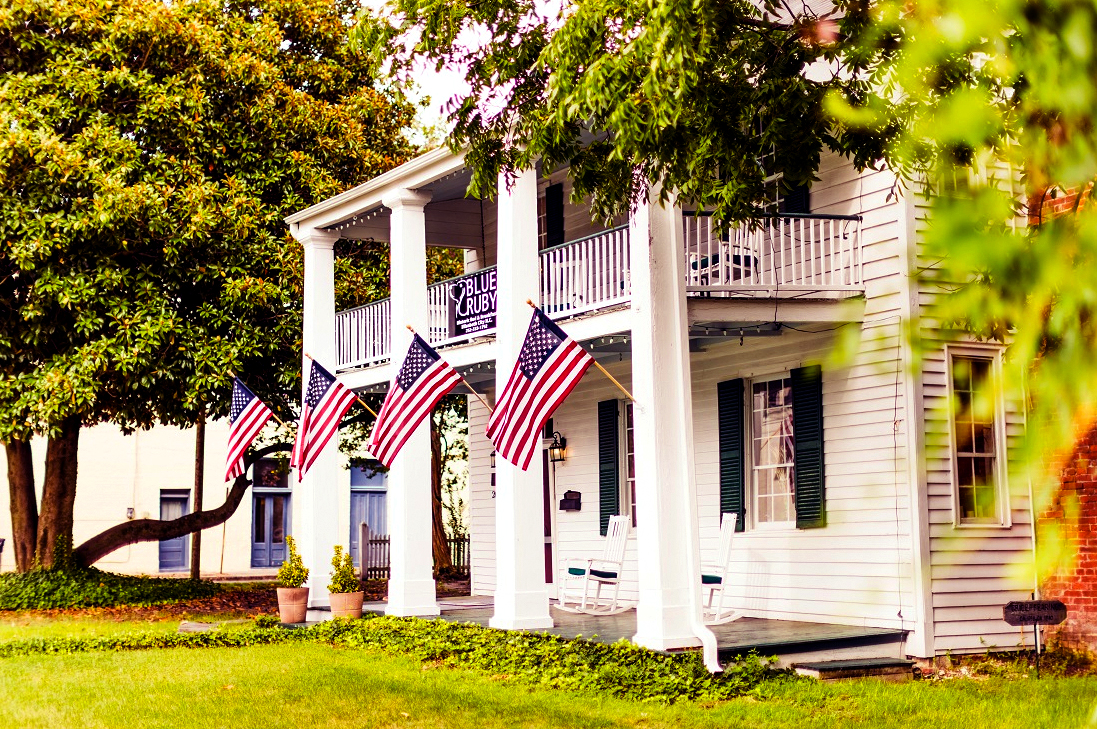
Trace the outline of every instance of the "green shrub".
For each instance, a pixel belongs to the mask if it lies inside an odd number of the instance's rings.
[[[254,618],[254,627],[259,628],[273,628],[281,625],[281,621],[277,616],[271,615],[259,615]]]
[[[332,620],[308,628],[292,629],[254,627],[248,630],[185,634],[121,635],[97,638],[34,639],[0,644],[0,658],[25,655],[188,647],[232,647],[302,641],[327,643],[344,647],[366,648],[404,655],[446,666],[476,670],[529,685],[591,692],[633,700],[671,702],[683,700],[710,701],[727,699],[753,692],[765,679],[801,680],[784,671],[773,669],[773,661],[751,654],[728,666],[722,674],[709,674],[698,653],[662,654],[624,642],[601,644],[580,639],[566,640],[551,635],[493,630],[475,625],[423,619],[368,616],[361,620]]]
[[[120,575],[106,572],[93,568],[69,568],[65,569],[38,569],[23,573],[11,573],[0,575],[0,610],[14,610],[104,607],[123,605],[146,605],[213,596],[221,591],[220,585],[207,581]]]
[[[297,552],[294,537],[286,535],[286,540],[288,555],[279,568],[277,575],[279,585],[284,588],[299,588],[308,580],[309,570],[304,566],[301,555]]]
[[[331,562],[333,569],[331,576],[331,581],[328,587],[329,593],[349,593],[361,591],[362,587],[354,568],[352,558],[349,552],[343,552],[341,545],[336,545],[334,549],[334,555]]]

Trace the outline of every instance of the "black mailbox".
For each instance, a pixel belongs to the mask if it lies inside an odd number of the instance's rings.
[[[573,490],[569,490],[564,493],[564,498],[561,499],[560,504],[560,511],[581,511],[581,493]]]

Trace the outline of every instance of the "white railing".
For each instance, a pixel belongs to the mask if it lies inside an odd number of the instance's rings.
[[[777,215],[758,220],[754,226],[744,225],[733,228],[722,235],[718,234],[712,218],[704,214],[685,213],[685,265],[688,293],[707,295],[781,296],[783,292],[802,295],[806,292],[833,293],[853,293],[863,290],[860,220],[857,216],[797,215]]]
[[[628,302],[631,296],[628,226],[621,226],[544,250],[540,253],[541,309],[552,318],[560,318]]]
[[[371,364],[390,357],[390,340],[391,300],[387,298],[364,306],[336,313],[337,368],[355,367]]]

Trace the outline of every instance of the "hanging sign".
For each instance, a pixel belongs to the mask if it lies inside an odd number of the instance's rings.
[[[492,330],[496,327],[497,295],[497,270],[495,267],[466,275],[452,283],[449,290],[449,334],[450,338],[465,336]]]
[[[1067,609],[1063,602],[1056,600],[1030,600],[1009,602],[1003,609],[1003,618],[1006,623],[1012,626],[1041,625],[1057,625],[1063,622],[1067,616]]]

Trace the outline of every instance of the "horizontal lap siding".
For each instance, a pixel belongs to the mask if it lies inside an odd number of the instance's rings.
[[[925,463],[929,506],[930,564],[936,653],[985,651],[989,648],[1010,649],[1031,641],[1031,634],[1007,625],[1002,619],[1002,608],[1008,601],[1029,599],[1032,586],[1031,524],[1027,482],[1011,474],[1007,486],[1012,526],[956,528],[954,520],[954,493],[948,413],[948,381],[945,343],[959,340],[955,334],[938,328],[932,308],[940,292],[922,284],[918,290],[923,335],[929,344],[922,362],[926,440]],[[1023,416],[1012,404],[1006,408],[1006,432],[1011,451],[1023,433]],[[924,228],[927,209],[921,203],[916,209],[916,223],[920,231]],[[921,256],[920,265],[930,264],[925,256]]]
[[[492,494],[490,456],[491,446],[484,433],[488,417],[488,410],[475,398],[470,397],[468,405],[469,415],[469,515],[471,590],[472,594],[487,595],[493,594],[496,582],[495,555],[495,504]]]

